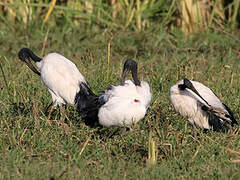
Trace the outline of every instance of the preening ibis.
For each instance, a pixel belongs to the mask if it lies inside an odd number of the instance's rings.
[[[112,86],[105,91],[102,95],[95,95],[91,90],[87,84],[81,83],[79,92],[76,99],[78,98],[82,99],[77,104],[79,112],[85,116],[86,123],[92,124],[97,121],[100,125],[108,127],[111,126],[127,126],[136,123],[144,117],[147,109],[150,103],[152,97],[148,83],[144,81],[139,81],[137,74],[137,63],[133,60],[126,60],[124,64],[120,85],[116,86]],[[133,80],[125,80],[127,75],[130,70],[132,73]]]
[[[182,116],[190,118],[188,120],[192,123],[195,129],[195,125],[203,129],[220,131],[224,131],[235,124],[238,124],[234,117],[232,112],[228,106],[221,102],[219,98],[215,94],[212,90],[207,87],[199,82],[195,81],[191,81],[185,78],[185,79],[181,80],[174,85],[170,89],[170,99],[176,111],[180,113]]]
[[[75,64],[63,56],[57,53],[49,53],[44,58],[40,58],[33,53],[30,49],[26,48],[22,48],[18,54],[20,60],[26,63],[26,64],[32,71],[41,76],[41,80],[44,85],[47,86],[49,92],[50,92],[55,108],[58,104],[61,107],[62,104],[68,104],[75,105],[75,98],[80,89],[80,86],[83,82],[86,87],[90,87],[89,86],[83,75],[80,73]],[[40,70],[40,72],[34,67],[30,60],[30,57],[36,64],[36,65]]]

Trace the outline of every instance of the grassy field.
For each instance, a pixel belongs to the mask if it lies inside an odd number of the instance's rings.
[[[169,101],[169,88],[179,80],[185,77],[202,82],[213,90],[224,103],[228,104],[239,121],[240,93],[240,80],[239,76],[240,62],[239,31],[232,32],[232,36],[216,31],[211,31],[189,35],[185,35],[178,31],[167,32],[157,25],[143,32],[121,31],[111,42],[111,55],[108,64],[108,50],[109,34],[103,29],[97,27],[90,30],[82,27],[76,28],[56,26],[50,28],[48,34],[40,29],[37,24],[25,28],[13,25],[3,27],[0,32],[0,61],[1,65],[0,82],[0,137],[1,154],[0,159],[0,179],[7,179],[194,179],[240,179],[240,143],[239,127],[235,127],[227,133],[210,132],[204,133],[198,129],[199,136],[197,140],[193,138],[192,128],[187,119],[183,118],[175,112]],[[25,64],[18,60],[17,53],[23,47],[30,47],[37,55],[41,56],[42,50],[46,54],[50,52],[59,52],[76,63],[81,73],[85,76],[95,92],[106,89],[109,84],[119,85],[123,62],[127,58],[134,58],[139,64],[139,77],[150,84],[153,96],[151,105],[144,119],[140,121],[132,131],[121,133],[121,129],[116,127],[99,129],[87,127],[81,120],[75,108],[67,105],[65,112],[70,119],[61,116],[58,109],[50,118],[45,112],[46,107],[50,104],[51,98],[46,87],[42,85],[40,78],[28,69]],[[156,144],[156,164],[148,164],[149,139],[152,133],[152,139]]]

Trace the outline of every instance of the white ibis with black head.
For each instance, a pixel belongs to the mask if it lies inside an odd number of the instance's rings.
[[[57,53],[50,53],[41,59],[33,53],[30,49],[26,48],[22,48],[18,54],[20,60],[26,63],[26,64],[32,71],[41,76],[41,80],[43,84],[47,87],[52,97],[52,100],[54,104],[54,107],[59,106],[61,107],[62,104],[68,104],[75,105],[75,98],[80,89],[80,83],[84,83],[85,86],[89,87],[89,86],[83,75],[79,71],[75,64],[63,56]],[[40,72],[34,67],[30,60],[30,58],[35,62],[37,66],[40,70]]]
[[[136,123],[144,117],[149,106],[152,96],[150,90],[149,84],[144,81],[139,81],[137,74],[137,63],[133,60],[126,60],[125,62],[120,85],[116,86],[112,86],[108,89],[101,95],[95,95],[88,86],[83,83],[81,85],[80,91],[77,96],[77,97],[81,99],[78,104],[78,108],[79,112],[85,116],[86,123],[92,124],[97,121],[100,125],[108,127],[111,126],[128,126]],[[132,73],[133,80],[125,80],[127,75],[130,70]]]
[[[232,112],[228,106],[221,102],[219,98],[218,98],[213,91],[204,85],[196,81],[191,81],[185,78],[185,79],[181,80],[174,85],[170,89],[170,99],[176,111],[180,113],[183,117],[188,117],[190,122],[194,125],[196,125],[202,129],[220,131],[224,131],[235,124],[238,124],[234,117]]]

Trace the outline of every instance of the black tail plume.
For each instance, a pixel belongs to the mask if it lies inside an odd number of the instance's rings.
[[[225,132],[235,124],[238,124],[233,115],[232,111],[224,104],[223,104],[228,112],[230,114],[227,114],[210,107],[208,107],[205,105],[199,102],[198,102],[200,105],[203,111],[204,111],[208,114],[209,120],[209,124],[213,129],[215,131],[220,131]]]
[[[222,103],[225,108],[228,112],[230,116],[229,118],[232,120],[231,126],[235,125],[234,124],[238,125],[238,123],[236,119],[235,119],[232,111],[231,110],[226,104]]]
[[[89,86],[85,83],[81,83],[79,92],[77,93],[75,99],[75,103],[77,107],[79,114],[83,115],[83,119],[86,124],[92,127],[96,125],[98,122],[98,113],[100,106],[101,108],[102,103],[100,103],[99,98],[99,96],[93,93]]]

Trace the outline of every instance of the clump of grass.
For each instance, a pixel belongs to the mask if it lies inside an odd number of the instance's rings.
[[[121,0],[101,1],[87,0],[77,1],[57,2],[54,0],[50,1],[38,1],[38,3],[30,0],[26,1],[20,0],[15,1],[9,0],[4,0],[0,5],[3,10],[0,14],[1,21],[6,23],[9,21],[22,23],[26,26],[35,21],[42,21],[42,26],[47,23],[53,26],[58,23],[65,24],[67,23],[66,27],[71,26],[76,27],[83,26],[87,24],[90,28],[97,24],[102,27],[116,31],[127,29],[137,31],[143,31],[151,27],[155,23],[159,23],[164,28],[168,28],[175,29],[181,27],[182,30],[189,33],[198,31],[207,30],[214,27],[220,27],[222,30],[227,24],[230,27],[238,27],[239,23],[239,9],[240,5],[239,0],[234,0],[228,4],[221,0],[213,1],[201,1],[187,0],[175,1],[137,0]]]
[[[157,162],[157,157],[156,148],[156,144],[152,136],[153,136],[151,131],[150,131],[148,143],[148,157],[147,164],[150,165],[155,165]]]

